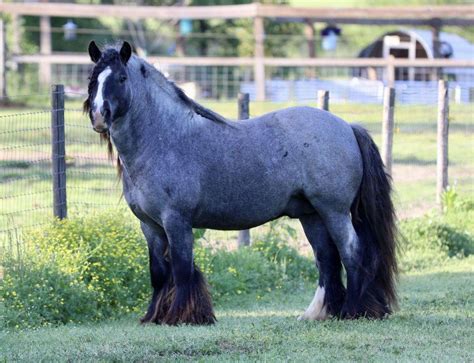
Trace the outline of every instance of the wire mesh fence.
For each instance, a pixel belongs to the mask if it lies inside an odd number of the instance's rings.
[[[21,232],[49,223],[53,218],[54,203],[52,146],[54,146],[52,117],[55,112],[64,112],[65,152],[61,156],[65,158],[67,186],[67,206],[71,217],[92,209],[113,208],[124,204],[121,198],[121,187],[118,182],[114,169],[97,135],[91,129],[87,118],[82,111],[78,96],[84,98],[83,94],[66,94],[67,100],[65,110],[47,106],[51,94],[43,94],[35,95],[42,105],[41,110],[34,106],[26,106],[32,111],[1,110],[0,118],[0,247],[11,240],[21,240]],[[14,98],[16,102],[20,98]]]
[[[67,192],[69,214],[72,215],[84,209],[115,208],[123,203],[121,196],[121,184],[113,165],[113,161],[108,157],[105,146],[100,140],[98,135],[92,131],[89,121],[80,109],[75,108],[65,110],[66,158]]]
[[[7,109],[0,112],[0,240],[5,241],[19,235],[21,231],[44,224],[53,219],[52,156],[52,136],[51,127],[52,109],[48,106],[50,93],[35,95],[35,102],[41,104],[40,108],[30,106],[20,109]],[[83,114],[81,104],[86,95],[80,92],[65,92],[66,102],[64,111],[65,143],[65,170],[67,182],[67,204],[69,217],[101,209],[127,208],[121,194],[121,185],[112,161],[107,156],[106,146],[101,143],[98,134],[92,131],[87,116]],[[393,158],[393,175],[396,193],[396,203],[399,215],[405,217],[416,216],[435,206],[436,184],[436,145],[437,113],[436,104],[414,104],[397,102],[395,109],[395,120]],[[461,104],[454,102],[453,94],[455,90],[451,88],[449,143],[449,182],[459,193],[472,196],[474,191],[474,153],[472,141],[474,130],[474,112],[472,103]],[[329,110],[349,122],[359,123],[368,128],[379,145],[381,141],[382,102],[371,103],[333,102],[330,94]],[[299,101],[272,102],[250,102],[250,117],[289,106],[303,104],[316,106],[316,93],[309,94]],[[237,246],[237,232],[212,231],[207,234],[208,241],[216,246]],[[237,119],[237,101],[222,102],[206,102],[205,105],[233,119]],[[424,98],[417,88],[407,90],[413,98]],[[365,90],[372,98],[379,94],[379,89],[369,87]],[[297,242],[299,248],[306,244],[301,231]],[[252,235],[264,233],[266,226],[252,231]]]
[[[0,222],[0,233],[4,234],[19,226],[34,226],[42,223],[52,214],[51,163],[51,110],[40,110],[39,111],[21,112],[4,115],[0,115],[0,201],[1,205]]]

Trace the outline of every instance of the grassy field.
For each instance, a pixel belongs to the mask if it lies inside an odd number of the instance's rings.
[[[8,109],[0,111],[0,231],[12,227],[40,224],[52,216],[52,200],[50,166],[50,114],[45,103],[46,112],[33,109]],[[394,141],[394,165],[393,174],[396,191],[395,201],[402,218],[421,214],[435,205],[436,146],[436,108],[432,106],[398,105],[395,112],[396,126]],[[74,101],[67,104],[66,121],[66,142],[68,189],[68,206],[71,216],[78,211],[90,208],[115,207],[120,204],[120,188],[113,168],[107,157],[105,147],[99,143],[97,134],[90,130],[89,122],[80,110],[80,102]],[[450,112],[450,130],[449,149],[450,167],[449,172],[450,182],[461,195],[472,194],[474,190],[474,148],[472,136],[474,131],[474,117],[472,105],[452,105]],[[361,123],[371,131],[376,141],[380,143],[382,105],[333,104],[330,111],[350,122]],[[237,118],[237,102],[206,102],[205,105],[230,118]],[[250,113],[254,116],[285,107],[297,105],[293,103],[255,103],[250,104]]]
[[[408,361],[436,361],[465,362],[474,360],[474,349],[472,343],[474,332],[474,284],[474,257],[461,260],[453,260],[445,265],[412,274],[402,276],[400,286],[400,310],[391,317],[383,321],[353,321],[297,322],[296,318],[312,299],[313,288],[309,286],[296,287],[290,292],[277,292],[266,295],[258,302],[250,296],[242,297],[217,308],[218,324],[210,327],[194,327],[138,326],[137,316],[126,316],[117,321],[20,331],[0,331],[0,361],[182,361],[186,360],[201,361]]]

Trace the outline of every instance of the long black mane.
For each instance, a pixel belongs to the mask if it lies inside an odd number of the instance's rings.
[[[217,123],[227,124],[226,118],[194,101],[186,95],[184,91],[173,82],[167,79],[154,67],[147,63],[143,59],[137,58],[137,59],[141,64],[141,74],[145,77],[147,73],[146,68],[150,68],[152,72],[157,72],[163,80],[175,93],[178,98],[193,112],[207,119]],[[117,50],[113,47],[108,47],[102,54],[102,56],[98,63],[92,69],[89,77],[88,92],[87,98],[83,104],[83,112],[90,116],[92,105],[92,95],[95,88],[97,87],[98,77],[103,70],[113,62],[118,60],[120,56]],[[114,160],[114,150],[109,131],[100,134],[101,140],[105,141],[107,145],[109,159]],[[117,156],[117,166],[119,177],[122,173],[122,167],[119,157]]]
[[[201,105],[188,97],[182,89],[172,82],[168,81],[173,87],[176,93],[181,100],[190,108],[196,113],[205,118],[215,122],[222,123],[227,123],[226,118],[207,108]]]

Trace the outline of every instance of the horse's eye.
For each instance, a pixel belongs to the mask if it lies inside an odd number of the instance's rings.
[[[127,79],[127,76],[125,75],[121,75],[119,79],[120,83],[124,83]]]

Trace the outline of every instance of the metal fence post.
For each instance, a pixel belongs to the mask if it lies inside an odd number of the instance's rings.
[[[249,93],[238,93],[238,117],[240,120],[249,119]],[[247,229],[239,231],[238,238],[238,246],[239,248],[243,246],[249,246],[251,241],[250,236],[250,230]]]
[[[329,91],[323,90],[319,90],[317,94],[318,104],[318,108],[327,111],[329,111]]]
[[[64,102],[65,97],[63,85],[54,85],[52,88],[52,116],[51,120],[52,150],[52,169],[53,191],[53,208],[54,216],[60,219],[67,218],[66,178],[65,145]]]
[[[394,121],[395,95],[395,89],[391,87],[385,87],[384,91],[383,110],[382,133],[382,159],[384,163],[386,170],[388,174],[392,175],[392,155],[393,143]]]
[[[448,184],[448,140],[449,118],[449,106],[448,87],[448,83],[443,80],[439,80],[438,93],[438,108],[437,131],[437,189],[436,200],[438,205],[442,208],[442,196]]]

